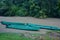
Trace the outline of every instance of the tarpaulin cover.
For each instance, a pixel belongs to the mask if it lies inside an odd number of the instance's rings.
[[[7,28],[12,28],[16,29],[27,30],[31,30],[36,31],[40,29],[41,28],[35,27],[31,27],[27,25],[8,25]]]
[[[37,30],[42,29],[55,30],[60,30],[60,28],[59,28],[55,26],[47,26],[35,24],[27,23],[20,23],[10,22],[2,21],[1,23],[5,25],[7,25],[8,28],[13,28],[18,29],[31,30]]]

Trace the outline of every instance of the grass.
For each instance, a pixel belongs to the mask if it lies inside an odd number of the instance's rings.
[[[33,40],[28,38],[22,36],[18,34],[8,33],[0,33],[0,40]]]
[[[27,33],[29,35],[25,36],[23,35],[26,34],[26,33],[18,33],[20,34],[14,33],[0,33],[0,40],[60,40],[58,37],[54,38],[52,37],[51,39],[48,34],[52,32],[55,32],[60,33],[60,31],[51,31],[47,33],[46,36],[42,36],[42,37],[41,39],[40,37],[41,35],[39,33],[35,33],[31,34],[32,33]],[[30,37],[29,38],[29,36],[30,36]]]
[[[0,33],[0,40],[33,40],[32,38],[27,38],[18,34],[8,33]],[[42,38],[45,40],[49,40],[51,39],[47,36],[44,38],[46,39]],[[39,37],[34,40],[39,40],[40,40],[40,37]],[[34,35],[36,34],[32,34],[35,36],[38,36],[38,34]]]
[[[60,31],[54,30],[56,31],[52,31],[52,30],[48,32],[47,31],[47,35],[46,38],[45,36],[46,40],[60,40],[60,37],[57,37],[58,34],[60,34]],[[47,36],[51,33],[53,33],[57,36],[53,37],[51,37]],[[57,34],[56,35],[56,33],[57,33]]]

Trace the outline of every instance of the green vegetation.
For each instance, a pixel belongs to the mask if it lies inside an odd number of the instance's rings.
[[[60,0],[0,0],[0,16],[30,16],[40,18],[55,17],[60,18]]]
[[[41,38],[37,38],[41,35],[39,34],[33,34],[27,33],[28,34],[24,33],[26,34],[22,33],[18,34],[20,33],[0,33],[0,40],[37,40]]]
[[[0,33],[0,40],[60,40],[59,37],[60,39],[60,37],[55,36],[55,39],[53,36],[51,37],[50,38],[49,33],[44,35],[42,35],[38,33]],[[54,31],[50,31],[50,33],[52,32]],[[56,32],[56,31],[55,30],[55,32]]]
[[[11,33],[0,33],[0,40],[33,40],[20,35]]]
[[[51,31],[53,30],[49,31],[44,35],[46,36],[42,36],[42,39],[45,40],[60,40],[60,31],[55,31],[57,30],[53,31]]]

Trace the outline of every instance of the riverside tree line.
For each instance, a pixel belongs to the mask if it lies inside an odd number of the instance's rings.
[[[0,16],[29,16],[39,18],[44,18],[51,17],[60,18],[60,0],[0,0]]]

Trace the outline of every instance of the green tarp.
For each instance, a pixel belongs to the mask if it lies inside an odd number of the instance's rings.
[[[60,30],[60,28],[59,28],[55,26],[49,26],[41,25],[33,24],[29,23],[28,25],[35,27],[40,27],[38,28],[43,29],[54,30]]]
[[[36,31],[40,29],[41,28],[35,27],[31,27],[27,25],[8,25],[7,28],[19,29],[24,30],[29,30]]]
[[[0,22],[4,25],[12,25],[10,24],[15,25],[25,25],[25,23],[23,23],[11,22],[2,21]]]
[[[42,29],[55,30],[60,30],[60,28],[53,26],[47,26],[34,24],[28,23],[20,23],[10,22],[2,21],[1,23],[5,25],[7,25],[8,28],[13,28],[17,29],[30,30],[37,30]]]

